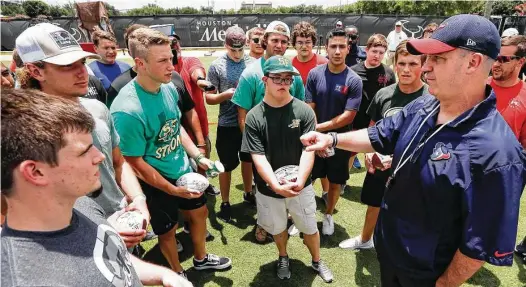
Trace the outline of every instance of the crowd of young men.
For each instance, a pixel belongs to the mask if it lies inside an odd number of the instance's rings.
[[[225,30],[224,53],[211,64],[207,72],[198,58],[182,56],[180,35],[168,35],[141,25],[130,25],[125,34],[125,43],[134,62],[133,68],[116,60],[116,41],[112,34],[98,30],[93,34],[96,54],[83,51],[69,33],[52,24],[40,24],[26,29],[15,42],[21,63],[16,82],[9,70],[2,66],[2,117],[2,216],[8,211],[2,232],[2,282],[10,286],[42,284],[48,285],[133,286],[159,284],[166,286],[190,286],[177,254],[183,249],[176,239],[180,209],[193,245],[193,265],[196,270],[231,268],[233,260],[206,252],[207,195],[222,195],[218,217],[227,222],[233,218],[230,203],[231,172],[241,163],[245,201],[257,206],[256,240],[262,242],[271,237],[277,246],[276,276],[281,279],[292,278],[287,247],[288,236],[301,232],[312,259],[311,266],[326,283],[334,280],[329,261],[321,259],[313,181],[319,177],[322,182],[321,196],[326,206],[322,222],[322,235],[334,234],[334,210],[344,187],[356,152],[365,152],[366,174],[360,200],[368,206],[362,233],[339,244],[342,249],[377,249],[382,286],[457,286],[468,279],[486,262],[495,265],[511,265],[513,250],[526,261],[526,238],[514,249],[520,196],[524,187],[526,134],[526,88],[519,76],[526,54],[526,36],[509,36],[501,40],[493,24],[480,16],[460,15],[447,19],[440,27],[428,26],[423,39],[404,40],[399,22],[388,38],[377,33],[368,38],[365,49],[358,46],[358,28],[340,24],[325,36],[326,57],[312,53],[318,37],[312,24],[300,21],[292,30],[280,20],[246,32],[236,25]],[[215,147],[226,172],[219,174],[219,192],[211,184],[205,192],[195,193],[175,184],[177,179],[193,170],[189,161],[195,161],[200,174],[213,166],[205,103],[220,106]],[[129,210],[139,211],[158,237],[160,249],[172,270],[146,263],[127,252],[146,238],[147,230],[126,230],[115,223],[116,217]],[[289,165],[299,167],[294,182],[276,178],[275,171]],[[22,266],[33,266],[36,259],[40,267],[34,273],[20,272]],[[290,42],[298,54],[290,60],[284,56]],[[386,53],[393,61],[394,71],[382,62]],[[86,59],[96,59],[89,64],[95,76],[88,75]],[[287,229],[289,217],[294,224]]]

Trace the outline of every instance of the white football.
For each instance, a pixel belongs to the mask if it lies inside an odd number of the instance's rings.
[[[132,210],[134,211],[128,211],[119,216],[116,221],[120,228],[121,229],[130,230],[128,229],[137,230],[145,229],[146,227],[146,221],[142,214],[138,211],[136,210]]]
[[[176,181],[176,185],[179,186],[184,186],[186,187],[188,191],[198,193],[204,192],[209,185],[209,182],[207,178],[202,175],[198,173],[191,172],[183,175]]]
[[[276,177],[280,183],[287,181],[290,182],[296,182],[298,175],[299,170],[299,166],[295,165],[288,165],[282,167],[278,169],[274,172],[276,176]]]

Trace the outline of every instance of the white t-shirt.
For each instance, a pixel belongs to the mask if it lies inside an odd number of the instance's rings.
[[[408,38],[408,37],[405,32],[401,31],[398,33],[394,30],[390,32],[387,38],[388,46],[388,51],[394,51],[397,49],[396,48],[400,42]]]

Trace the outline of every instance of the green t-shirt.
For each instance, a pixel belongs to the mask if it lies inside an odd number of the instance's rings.
[[[383,88],[379,90],[373,98],[367,110],[367,114],[371,119],[372,121],[377,122],[382,119],[387,117],[392,116],[400,111],[408,104],[412,101],[421,96],[429,94],[428,87],[425,83],[422,88],[410,94],[406,94],[401,91],[400,90],[397,83],[388,86]]]
[[[297,99],[293,98],[293,100],[283,107],[275,108],[270,106],[264,102],[262,102],[249,111],[247,115],[244,135],[241,150],[248,153],[255,154],[264,154],[274,171],[281,167],[288,165],[299,165],[303,149],[300,137],[307,132],[315,130],[316,124],[314,111],[305,103]],[[254,176],[258,191],[265,195],[277,198],[282,198],[282,196],[277,194],[269,188],[256,169],[254,169]],[[311,183],[310,176],[305,185],[306,186]]]
[[[162,84],[158,93],[154,94],[145,91],[134,79],[121,89],[111,106],[110,110],[113,117],[115,126],[119,134],[121,151],[124,156],[141,157],[161,174],[170,179],[177,179],[181,176],[191,171],[188,158],[182,145],[180,132],[181,126],[181,113],[177,105],[179,95],[173,83]]]
[[[262,67],[265,61],[264,57],[259,58],[261,59],[253,62],[248,66],[245,69],[241,75],[235,92],[231,100],[236,105],[248,111],[250,110],[262,101],[265,93],[265,87],[262,78],[264,76]],[[305,91],[301,76],[294,76],[294,81],[290,89],[290,94],[294,97],[303,101],[305,98]]]

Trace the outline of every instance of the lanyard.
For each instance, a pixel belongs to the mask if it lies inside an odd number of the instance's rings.
[[[424,141],[416,147],[410,155],[404,160],[404,157],[410,147],[420,131],[423,126],[432,115],[434,115],[440,106],[440,103],[432,112],[426,116],[426,117],[422,122],[417,130],[415,134],[405,149],[397,165],[388,181],[389,183],[396,175],[396,174],[407,162],[415,153],[415,152],[421,148],[434,136],[442,129],[452,121],[452,120],[449,121],[438,128]]]

